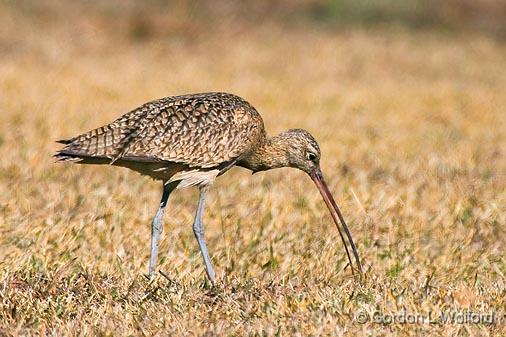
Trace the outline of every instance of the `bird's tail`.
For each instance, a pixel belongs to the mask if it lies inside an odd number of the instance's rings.
[[[111,159],[106,157],[96,156],[92,156],[85,154],[74,153],[70,151],[62,150],[56,152],[53,156],[56,160],[56,162],[70,162],[82,164],[111,164]]]

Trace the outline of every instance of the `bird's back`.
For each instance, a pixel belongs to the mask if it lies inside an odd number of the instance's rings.
[[[157,170],[162,172],[165,163],[170,163],[173,169],[180,167],[203,169],[210,169],[226,165],[238,159],[254,149],[256,145],[265,137],[264,125],[260,115],[248,102],[235,95],[224,93],[203,93],[168,97],[149,102],[127,113],[111,123],[72,138],[60,141],[66,146],[56,153],[56,157],[64,161],[71,160],[83,163],[102,164],[116,163],[140,171],[139,167],[143,170],[149,166],[148,171]],[[149,174],[155,178],[159,177]]]

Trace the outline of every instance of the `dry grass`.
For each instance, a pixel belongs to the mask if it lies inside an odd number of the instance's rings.
[[[110,33],[107,18],[89,16],[79,11],[54,18],[2,5],[0,9],[0,240],[0,335],[256,335],[398,335],[487,336],[506,334],[506,318],[494,324],[359,324],[355,318],[358,312],[406,312],[433,316],[453,310],[503,314],[506,306],[505,226],[506,222],[506,47],[485,36],[439,35],[431,31],[380,30],[331,31],[307,26],[285,26],[268,19],[257,26],[244,26],[226,16],[222,25],[210,32],[193,21],[177,21],[177,13],[160,27],[174,27],[165,34],[131,41],[127,22],[112,20]],[[287,169],[252,175],[238,168],[219,179],[210,195],[205,220],[207,241],[221,283],[210,289],[191,229],[197,194],[192,190],[179,191],[170,199],[161,246],[161,274],[152,283],[145,279],[151,222],[161,193],[159,184],[122,169],[54,164],[51,155],[58,148],[54,141],[101,125],[147,100],[168,95],[211,90],[231,91],[251,101],[261,112],[271,134],[293,127],[307,127],[320,141],[323,153],[322,167],[350,225],[366,267],[366,280],[361,284],[352,279],[338,235],[315,188],[305,174]]]

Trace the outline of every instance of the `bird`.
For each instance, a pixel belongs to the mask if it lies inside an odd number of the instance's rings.
[[[357,249],[347,225],[325,181],[320,165],[321,152],[318,143],[308,131],[301,129],[291,129],[274,136],[267,135],[261,115],[249,102],[236,95],[223,92],[207,92],[166,97],[148,102],[118,118],[109,124],[70,138],[56,141],[65,146],[54,154],[57,162],[72,162],[80,164],[112,165],[127,168],[162,182],[163,189],[159,206],[151,224],[151,246],[147,277],[153,279],[156,270],[159,240],[163,229],[163,217],[169,197],[174,190],[194,186],[199,188],[199,199],[192,228],[202,256],[207,276],[213,286],[216,278],[204,237],[203,215],[205,206],[206,194],[217,177],[222,175],[235,166],[247,169],[253,173],[278,168],[289,167],[298,169],[309,175],[318,189],[339,232],[353,275],[357,272],[362,276],[362,267]],[[345,235],[356,260],[353,264]]]

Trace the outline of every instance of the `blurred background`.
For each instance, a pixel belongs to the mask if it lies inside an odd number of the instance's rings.
[[[72,33],[82,35],[73,39],[82,41],[110,38],[140,41],[175,38],[188,39],[205,34],[215,34],[226,31],[238,33],[245,29],[254,29],[263,24],[276,24],[287,29],[306,29],[325,28],[329,31],[342,31],[359,27],[380,28],[433,29],[443,33],[455,32],[468,33],[481,33],[502,40],[506,37],[506,4],[500,0],[447,0],[443,1],[429,0],[408,0],[404,1],[388,0],[328,0],[228,1],[224,0],[212,1],[165,1],[159,0],[137,1],[132,0],[78,1],[3,1],[2,2],[2,13],[5,24],[2,33],[13,33],[13,26],[20,28],[30,22],[33,29],[47,29],[48,33],[53,29],[64,26]],[[2,51],[15,47],[16,43],[4,35],[2,41]]]
[[[506,2],[499,0],[408,0],[404,1],[388,0],[200,1],[113,1],[5,1],[0,2],[0,49],[2,84],[2,94],[8,97],[23,95],[26,99],[28,94],[43,95],[44,99],[34,98],[38,104],[45,103],[45,114],[58,110],[57,104],[77,104],[79,100],[85,101],[87,108],[78,111],[97,121],[90,125],[78,116],[73,116],[72,123],[84,123],[88,127],[107,121],[110,109],[121,111],[150,99],[176,94],[204,91],[229,91],[243,96],[254,103],[259,101],[276,113],[276,118],[301,118],[303,122],[314,112],[317,119],[321,110],[338,114],[340,109],[361,109],[365,106],[353,99],[353,92],[377,97],[394,94],[399,86],[408,91],[418,90],[417,99],[423,99],[425,93],[440,85],[462,88],[476,84],[499,86],[503,85],[504,45],[506,34]],[[4,100],[0,108],[10,110],[9,102]],[[66,106],[67,115],[73,115],[72,107]],[[86,94],[91,94],[97,99],[87,100]],[[410,111],[421,109],[419,105],[410,107]],[[27,75],[17,72],[19,68]]]

